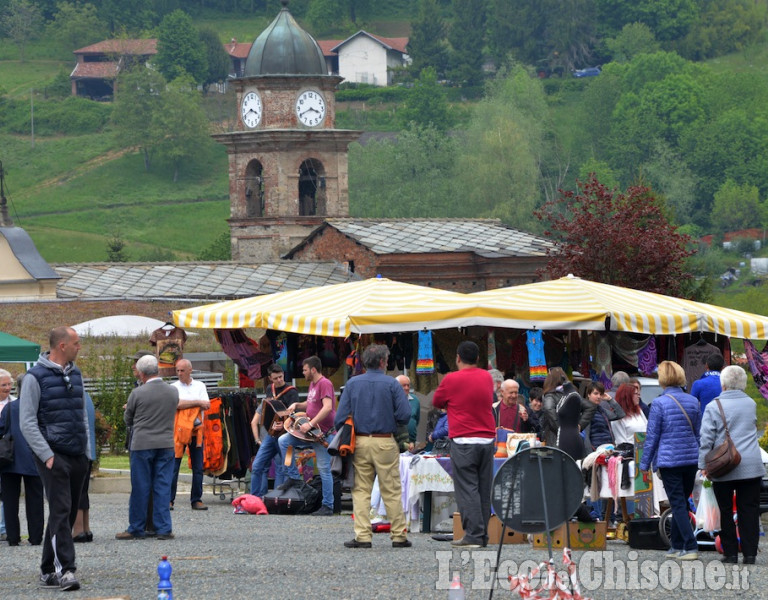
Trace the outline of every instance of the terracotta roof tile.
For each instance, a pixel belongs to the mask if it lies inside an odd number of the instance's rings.
[[[105,40],[74,51],[75,54],[106,54],[129,55],[153,55],[157,53],[157,39],[150,38],[146,39],[115,39]]]
[[[243,43],[234,41],[236,42],[225,43],[224,48],[228,54],[232,57],[242,59],[246,59],[250,52],[253,43]]]
[[[333,48],[340,44],[343,40],[317,40],[318,45],[319,45],[324,56],[335,56],[337,53],[333,51]]]
[[[116,77],[119,69],[117,62],[109,61],[105,62],[91,62],[77,63],[71,75],[72,78],[94,78],[111,79]]]

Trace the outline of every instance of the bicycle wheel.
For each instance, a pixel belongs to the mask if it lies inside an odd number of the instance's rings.
[[[673,514],[671,507],[662,513],[659,523],[659,530],[661,538],[667,545],[671,547],[671,531]],[[694,531],[696,530],[696,521],[695,514],[689,511],[689,518],[691,522],[691,525]]]

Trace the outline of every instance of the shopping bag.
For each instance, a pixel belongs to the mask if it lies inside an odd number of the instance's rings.
[[[699,502],[695,515],[697,528],[710,532],[719,531],[720,527],[720,510],[715,497],[711,484],[707,485],[709,482],[705,481],[705,484],[700,495]]]

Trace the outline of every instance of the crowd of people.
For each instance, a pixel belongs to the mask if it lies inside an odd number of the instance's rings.
[[[758,548],[760,484],[765,473],[758,444],[755,402],[745,394],[747,375],[740,366],[725,367],[721,354],[708,358],[708,370],[687,394],[685,372],[679,364],[666,360],[658,365],[658,380],[664,392],[648,406],[642,401],[640,382],[621,372],[614,373],[610,392],[599,382],[584,382],[583,395],[561,367],[551,368],[542,386],[530,388],[528,403],[521,399],[519,382],[479,366],[479,347],[467,340],[457,346],[454,370],[443,377],[431,400],[439,415],[428,434],[428,443],[447,438],[455,493],[464,536],[451,542],[456,547],[469,548],[487,546],[495,444],[499,429],[536,435],[544,445],[560,448],[578,462],[600,447],[634,446],[636,432],[646,434],[639,470],[659,473],[673,514],[669,554],[683,561],[697,558],[697,545],[687,510],[697,473],[707,477],[706,454],[724,441],[727,430],[741,455],[741,463],[726,475],[710,477],[721,514],[721,539],[726,563],[737,563],[740,549],[745,564],[754,564]],[[355,430],[353,503],[354,538],[343,544],[349,548],[372,548],[371,499],[375,479],[389,520],[392,548],[410,548],[402,505],[399,466],[400,452],[417,450],[417,433],[421,404],[410,392],[409,377],[386,375],[389,351],[386,345],[371,344],[361,355],[365,371],[347,381],[336,407],[336,392],[317,355],[303,359],[302,369],[310,391],[303,402],[279,365],[273,364],[268,371],[267,400],[280,400],[290,414],[305,413],[292,430],[284,428],[281,420],[265,423],[263,402],[251,423],[258,450],[252,464],[251,493],[262,498],[268,491],[268,471],[274,461],[275,487],[283,491],[303,484],[292,450],[311,447],[322,484],[322,503],[313,516],[334,515],[334,482],[328,445],[350,418]],[[0,369],[0,434],[10,433],[16,439],[14,462],[0,470],[3,533],[12,547],[20,544],[19,501],[22,481],[24,486],[29,544],[42,545],[40,586],[78,590],[74,543],[91,541],[88,490],[92,462],[96,457],[93,403],[84,388],[82,376],[75,363],[80,347],[78,334],[67,326],[51,330],[48,349],[18,383],[19,398],[12,397],[13,377]],[[208,510],[202,500],[203,462],[203,418],[211,403],[203,383],[193,380],[191,363],[183,358],[175,364],[178,381],[168,385],[159,375],[158,359],[147,351],[135,355],[134,372],[137,380],[124,408],[131,472],[128,526],[115,539],[173,539],[172,517],[182,456],[188,452],[192,468],[191,510]],[[739,539],[732,518],[734,503],[738,514]],[[44,527],[43,497],[48,501],[48,520]]]

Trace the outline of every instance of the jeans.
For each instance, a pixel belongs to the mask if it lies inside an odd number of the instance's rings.
[[[664,486],[673,515],[671,523],[671,537],[670,541],[672,549],[694,552],[699,549],[693,531],[689,514],[689,507],[688,500],[693,490],[697,469],[697,465],[686,465],[686,466],[658,468]]]
[[[260,446],[256,455],[253,460],[250,493],[261,498],[267,493],[268,487],[268,473],[271,462],[277,456],[278,460],[275,463],[275,487],[283,483],[284,479],[284,469],[282,465],[281,452],[278,442],[278,438],[268,435],[262,436]]]
[[[186,448],[191,459],[192,467],[192,483],[190,495],[190,500],[191,504],[202,501],[203,489],[203,447],[197,445],[197,438],[193,436],[191,442]],[[178,478],[181,464],[183,457],[183,452],[181,457],[175,459],[170,501],[175,502]]]
[[[144,537],[147,514],[147,506],[151,495],[153,499],[153,519],[155,530],[158,534],[167,534],[172,532],[170,509],[171,487],[174,469],[174,448],[169,448],[131,451],[130,458],[131,490],[129,505],[129,527],[127,531],[138,537]]]
[[[295,437],[289,433],[285,433],[278,440],[281,456],[285,458],[288,446],[292,446],[296,449],[303,448],[312,448],[316,456],[316,462],[322,483],[322,505],[327,507],[333,510],[334,506],[333,481],[331,470],[331,458],[323,444],[310,442]],[[284,474],[286,478],[295,479],[301,478],[295,462],[295,457],[292,457],[290,466],[284,467]],[[333,440],[333,435],[327,435],[325,440],[329,443]]]

